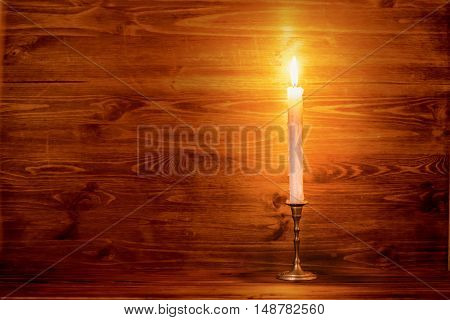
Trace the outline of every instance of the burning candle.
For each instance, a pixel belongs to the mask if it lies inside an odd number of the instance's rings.
[[[289,177],[290,203],[294,204],[304,202],[303,179],[303,170],[304,172],[303,157],[302,132],[303,126],[303,88],[297,86],[298,84],[298,79],[299,67],[296,58],[293,56],[289,68],[292,86],[287,89],[288,101],[288,122],[289,144],[289,158],[290,170]]]

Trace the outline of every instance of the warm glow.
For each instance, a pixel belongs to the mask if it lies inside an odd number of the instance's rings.
[[[293,87],[296,87],[298,83],[298,79],[299,69],[297,60],[295,56],[294,56],[291,61],[289,66],[289,70],[292,84]]]

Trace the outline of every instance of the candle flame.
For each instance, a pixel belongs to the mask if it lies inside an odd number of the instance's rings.
[[[297,60],[295,56],[293,56],[289,66],[290,75],[293,88],[294,87],[296,87],[298,83],[298,81],[299,69]]]

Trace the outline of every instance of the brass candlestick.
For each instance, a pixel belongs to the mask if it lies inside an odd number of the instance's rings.
[[[315,274],[311,272],[305,271],[301,268],[300,257],[300,221],[303,208],[307,203],[306,201],[302,203],[288,204],[291,207],[292,217],[294,221],[294,247],[295,255],[292,270],[280,273],[277,277],[279,280],[290,281],[298,281],[313,280],[317,278]]]

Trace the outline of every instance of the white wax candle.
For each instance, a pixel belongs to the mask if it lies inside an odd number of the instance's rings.
[[[303,180],[303,173],[304,169],[303,160],[303,147],[302,143],[303,119],[303,88],[297,87],[298,77],[298,65],[295,57],[291,60],[290,69],[292,83],[292,87],[289,87],[287,91],[288,99],[288,122],[289,144],[289,157],[290,173],[289,177],[290,199],[290,203],[300,203],[304,201]]]

